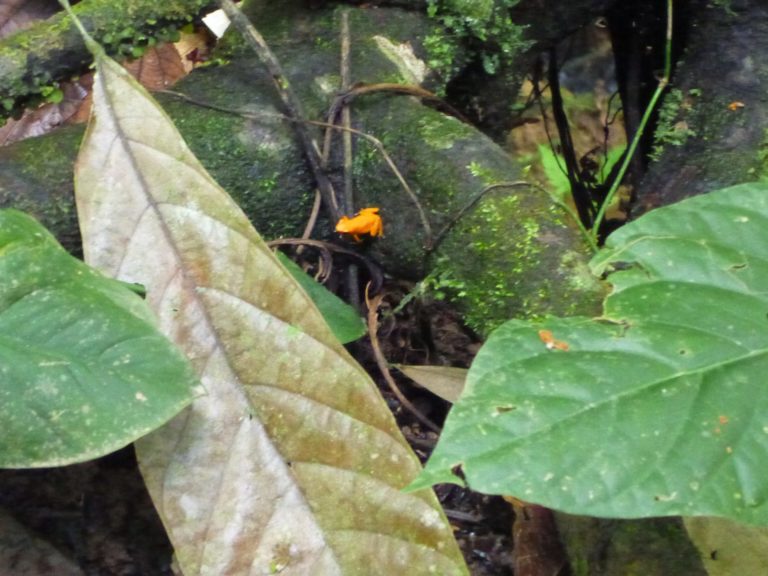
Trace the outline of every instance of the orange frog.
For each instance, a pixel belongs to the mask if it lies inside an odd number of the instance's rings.
[[[335,230],[341,233],[351,234],[356,242],[361,242],[360,236],[366,234],[373,236],[383,236],[383,225],[381,216],[378,213],[380,208],[376,207],[362,208],[356,215],[351,218],[343,215],[337,223]]]

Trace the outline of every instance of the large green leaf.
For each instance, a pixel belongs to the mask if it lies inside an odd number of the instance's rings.
[[[596,273],[621,268],[608,276],[614,290],[606,299],[602,318],[551,319],[539,324],[514,320],[505,324],[492,335],[472,365],[464,393],[450,414],[440,443],[415,487],[459,479],[450,470],[459,465],[470,486],[483,492],[508,494],[573,513],[614,517],[638,517],[662,515],[717,515],[752,523],[768,524],[768,316],[768,184],[749,184],[719,191],[650,213],[613,234],[592,264]],[[552,330],[552,338],[569,346],[547,346],[537,331]]]
[[[407,445],[372,381],[330,332],[315,306],[264,244],[243,213],[195,159],[163,111],[129,75],[97,49],[94,110],[76,169],[77,200],[87,260],[112,275],[147,286],[147,299],[160,318],[163,330],[184,349],[194,364],[210,394],[194,402],[191,409],[137,445],[142,473],[172,541],[184,574],[466,574],[466,569],[448,523],[430,489],[409,495],[399,491],[420,472],[420,464]]]
[[[112,452],[165,423],[192,401],[198,380],[180,353],[156,330],[149,308],[127,286],[103,276],[68,254],[36,220],[16,210],[1,210],[0,215],[0,411],[0,467],[36,467],[61,465],[90,459]]]

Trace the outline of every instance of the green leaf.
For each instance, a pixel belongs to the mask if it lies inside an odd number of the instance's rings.
[[[339,298],[304,272],[296,263],[280,252],[276,252],[277,256],[281,263],[299,284],[316,305],[335,337],[343,344],[355,341],[365,334],[367,330],[365,324],[354,308]]]
[[[139,297],[119,282],[106,278],[68,254],[36,220],[16,210],[1,210],[0,215],[0,399],[0,467],[10,468],[55,466],[96,458],[122,447],[165,423],[200,393],[196,377],[179,352],[156,330],[150,311]]]
[[[140,467],[173,544],[183,574],[424,574],[459,575],[467,573],[449,524],[431,490],[405,495],[400,490],[420,473],[419,461],[409,448],[372,380],[332,335],[317,308],[259,237],[240,208],[212,179],[189,150],[167,116],[126,71],[97,50],[93,113],[76,169],[77,203],[87,261],[124,281],[142,283],[164,330],[190,357],[210,394],[195,401],[189,410],[136,445]]]
[[[553,195],[562,201],[569,197],[571,190],[571,185],[565,170],[565,163],[562,155],[555,154],[550,146],[541,144],[538,148],[539,155],[545,175],[549,181]]]
[[[605,299],[603,318],[550,319],[540,324],[513,320],[494,332],[471,367],[465,392],[450,414],[439,444],[415,488],[443,481],[459,481],[450,469],[459,464],[470,486],[483,492],[510,494],[532,502],[578,514],[614,517],[640,517],[666,515],[715,515],[755,524],[768,524],[768,394],[764,394],[768,361],[768,186],[758,183],[732,187],[655,211],[615,232],[591,265],[598,272],[624,268],[609,275],[614,291]],[[568,345],[568,351],[547,346],[538,333],[541,328],[552,331],[552,338]]]

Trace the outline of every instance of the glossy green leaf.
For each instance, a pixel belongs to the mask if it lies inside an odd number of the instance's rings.
[[[494,332],[471,367],[465,392],[450,414],[441,441],[416,485],[459,480],[450,470],[459,465],[470,486],[483,492],[502,493],[573,513],[613,517],[639,517],[663,515],[715,515],[751,523],[768,524],[768,395],[765,390],[768,367],[768,184],[749,184],[722,190],[655,211],[615,232],[591,265],[597,273],[620,269],[607,276],[614,289],[605,301],[603,318],[550,319],[540,324],[512,320]],[[539,329],[551,330],[551,338],[542,338]]]
[[[237,205],[211,178],[189,150],[167,116],[129,74],[97,50],[93,114],[76,167],[77,202],[87,261],[124,281],[142,283],[165,332],[189,355],[209,393],[168,425],[136,445],[140,467],[173,544],[183,574],[426,574],[459,575],[467,573],[449,524],[431,490],[406,495],[399,491],[419,473],[421,466],[404,439],[373,382],[333,336],[314,304],[268,249]]]
[[[276,252],[277,256],[281,263],[313,301],[322,315],[335,337],[343,344],[355,341],[365,334],[367,330],[364,322],[354,308],[342,300],[308,275],[295,263],[281,252]]]
[[[0,215],[0,421],[0,467],[31,467],[54,466],[92,459],[122,447],[167,422],[202,392],[187,362],[157,330],[148,307],[136,294],[116,280],[108,279],[68,254],[36,220],[16,210],[1,210]]]

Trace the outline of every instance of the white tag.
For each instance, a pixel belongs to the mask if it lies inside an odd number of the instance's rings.
[[[202,21],[217,38],[221,38],[230,25],[230,21],[222,9],[218,9],[208,14],[202,18]]]

